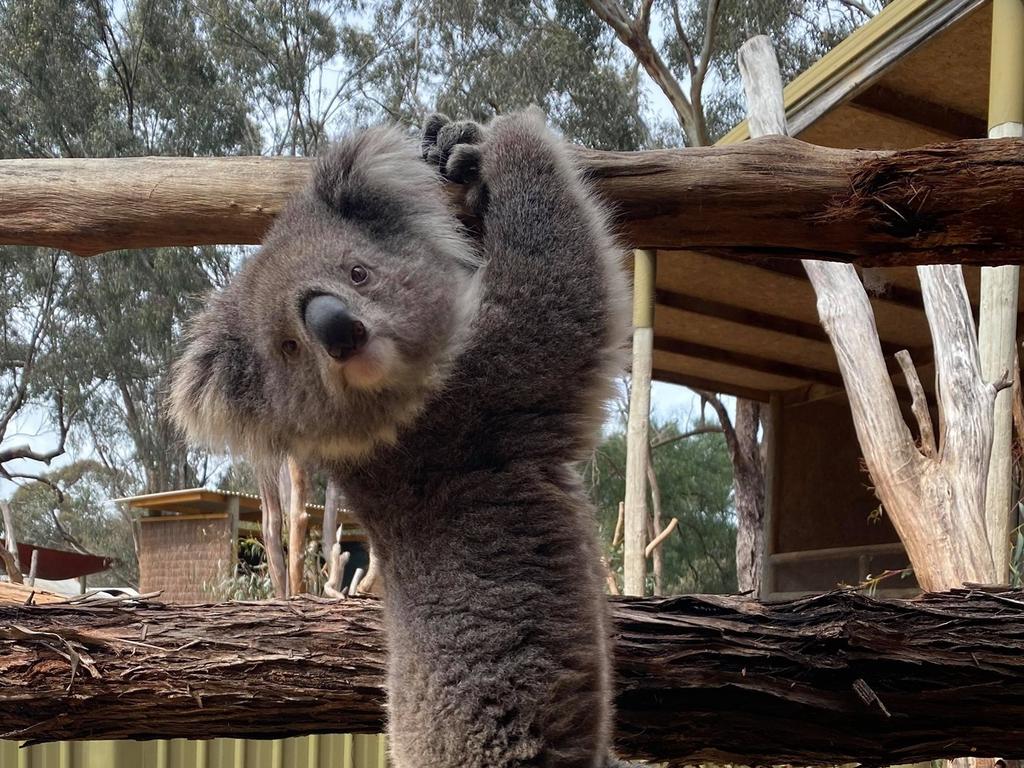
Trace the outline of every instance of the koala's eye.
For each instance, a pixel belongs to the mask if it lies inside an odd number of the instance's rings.
[[[293,357],[298,354],[299,348],[297,341],[291,339],[287,339],[282,342],[281,349],[283,354],[287,357]]]
[[[369,273],[362,265],[355,265],[351,270],[350,275],[352,282],[357,285],[364,283],[368,279]]]

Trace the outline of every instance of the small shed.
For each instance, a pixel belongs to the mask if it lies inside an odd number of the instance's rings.
[[[262,514],[259,495],[202,488],[191,488],[117,499],[139,514],[139,586],[142,593],[161,591],[161,599],[170,602],[201,602],[216,598],[219,589],[235,574],[238,563],[238,542],[247,538],[262,539],[260,522]],[[350,515],[342,512],[340,520],[343,527],[342,547],[351,552],[346,577],[358,567],[366,567],[368,560],[365,544],[365,535]],[[307,503],[306,510],[313,528],[322,524],[323,506]]]
[[[653,378],[770,403],[766,570],[762,598],[777,599],[863,582],[867,576],[904,569],[909,562],[897,535],[873,493],[861,457],[836,357],[818,318],[815,294],[799,262],[790,259],[724,257],[695,252],[658,250],[656,267]],[[786,87],[785,100],[791,135],[811,143],[835,148],[898,149],[963,138],[982,138],[1001,118],[992,110],[999,89],[1022,89],[1020,78],[992,60],[993,8],[992,0],[896,0]],[[891,363],[898,350],[909,349],[930,396],[934,385],[931,339],[914,268],[883,268],[865,272],[883,350]],[[916,591],[913,577],[882,581],[878,591],[890,594]],[[979,307],[980,269],[967,266],[964,274],[973,307]],[[734,144],[749,137],[744,121],[719,142]],[[898,395],[909,405],[909,395],[895,365],[891,366]],[[1024,37],[1024,29],[996,31]]]

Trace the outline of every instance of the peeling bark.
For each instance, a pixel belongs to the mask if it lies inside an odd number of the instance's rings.
[[[692,763],[706,761],[770,764],[907,763],[968,754],[1024,757],[1024,595],[961,591],[912,601],[878,601],[852,593],[836,593],[772,606],[734,597],[694,596],[612,601],[616,638],[618,750],[627,757]],[[327,600],[306,596],[286,601],[189,606],[112,602],[0,607],[0,720],[4,737],[43,740],[88,738],[273,737],[320,732],[375,732],[383,727],[384,640],[379,602],[372,599]]]

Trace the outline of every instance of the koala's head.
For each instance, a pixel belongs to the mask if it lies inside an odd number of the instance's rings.
[[[227,447],[257,460],[290,455],[311,460],[352,461],[368,456],[376,446],[394,440],[398,428],[413,420],[427,397],[440,385],[472,308],[473,252],[450,211],[437,173],[421,160],[414,144],[394,129],[374,129],[343,141],[318,162],[311,183],[291,201],[269,232],[258,252],[246,262],[225,291],[215,294],[189,330],[187,349],[172,370],[171,416],[190,437],[215,448]]]

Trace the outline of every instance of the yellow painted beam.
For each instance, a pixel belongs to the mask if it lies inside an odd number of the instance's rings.
[[[991,137],[1020,136],[1020,125],[1024,122],[1024,0],[993,0],[993,20],[991,44],[991,63],[988,120]],[[1014,124],[1017,132],[1012,132]],[[1006,132],[1009,126],[1011,132]]]

